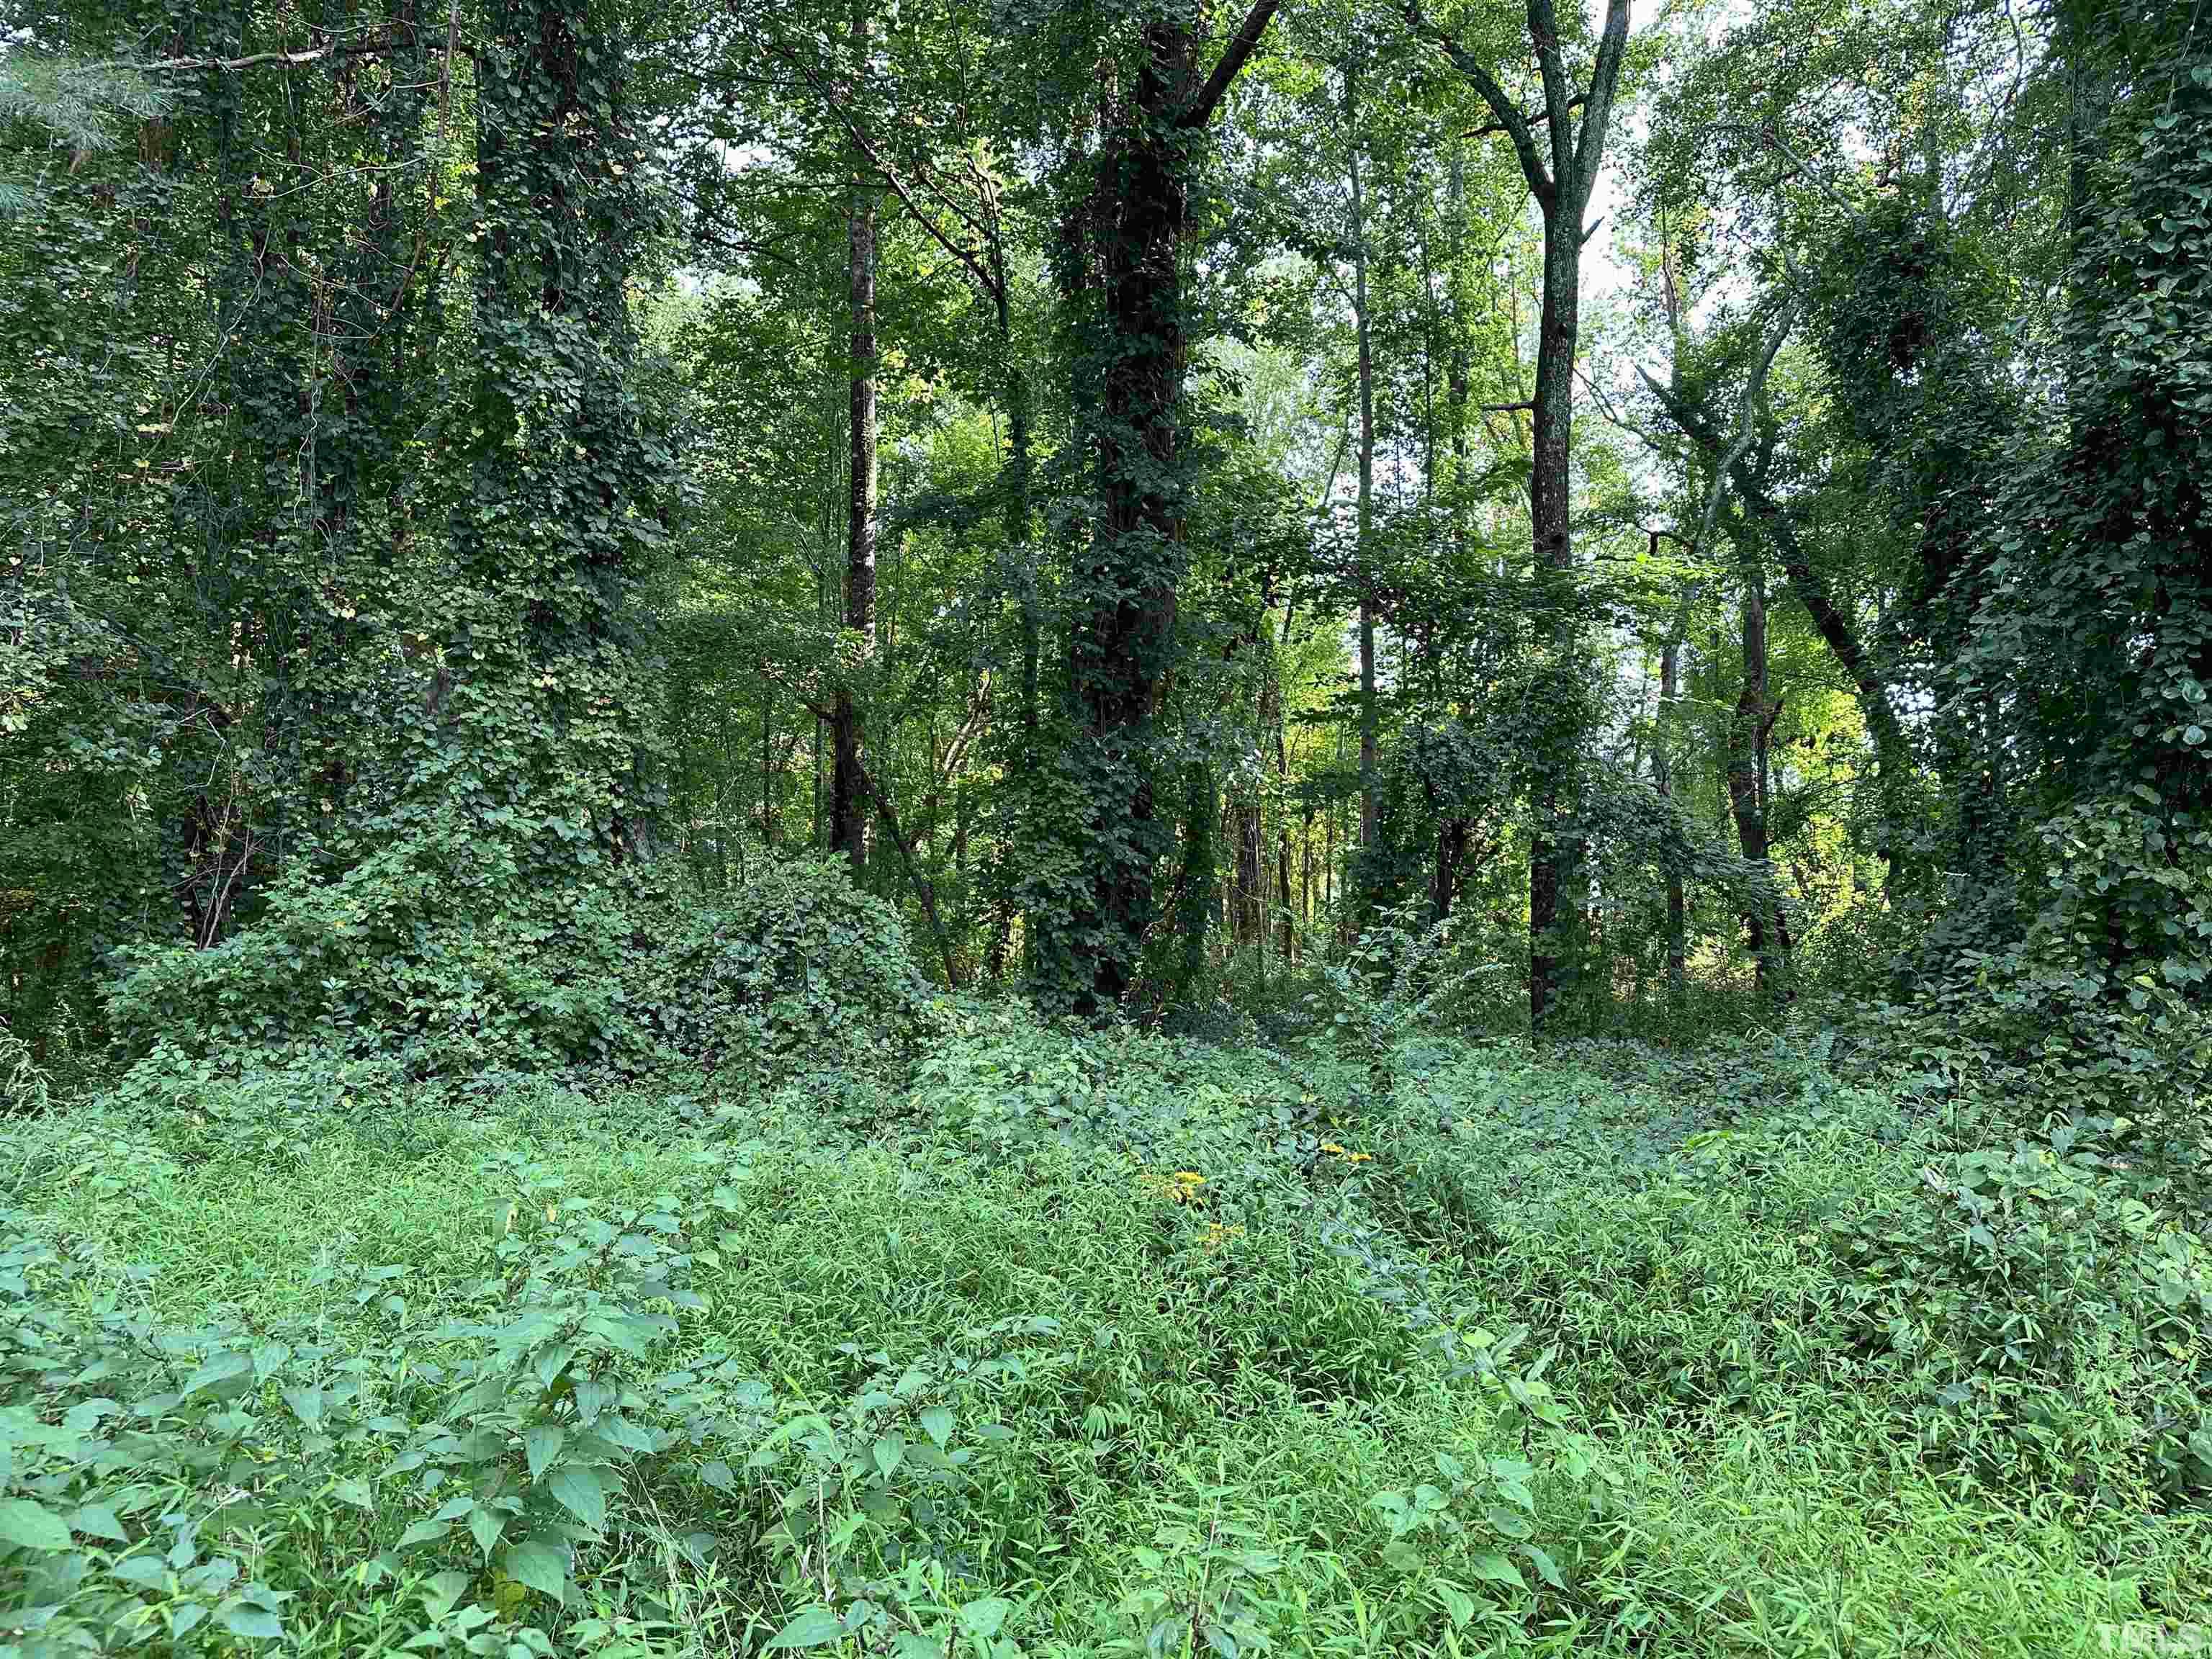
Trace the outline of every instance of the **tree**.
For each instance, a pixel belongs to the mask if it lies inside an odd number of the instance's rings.
[[[848,209],[850,354],[848,539],[842,623],[857,653],[850,672],[864,671],[875,648],[878,464],[875,307],[877,246],[875,184],[864,170],[864,159],[858,156]],[[861,749],[861,714],[848,673],[840,673],[832,720],[835,757],[829,845],[848,857],[856,872],[864,868],[867,856],[866,792]],[[855,0],[850,32],[854,76],[869,71],[870,34],[866,0]]]
[[[1416,31],[1433,40],[1479,92],[1513,148],[1543,218],[1544,252],[1534,382],[1529,402],[1534,455],[1530,487],[1532,533],[1539,569],[1553,574],[1554,649],[1561,675],[1572,675],[1574,657],[1568,586],[1572,568],[1570,465],[1575,363],[1579,336],[1582,250],[1592,229],[1585,217],[1601,166],[1628,35],[1629,0],[1609,0],[1584,89],[1571,88],[1559,21],[1551,0],[1528,0],[1526,27],[1541,81],[1542,111],[1529,117],[1482,62],[1451,34],[1426,22],[1416,3],[1407,14]],[[1569,732],[1555,742],[1540,791],[1529,865],[1530,1009],[1532,1026],[1540,1031],[1554,1000],[1561,854],[1554,829],[1565,770],[1574,763],[1575,738]],[[1538,147],[1536,128],[1541,127],[1549,159]]]
[[[1192,175],[1202,134],[1267,29],[1278,0],[1257,0],[1202,81],[1196,71],[1200,10],[1181,1],[1146,13],[1137,30],[1127,89],[1109,95],[1106,119],[1061,273],[1066,301],[1085,309],[1095,355],[1078,372],[1095,378],[1097,395],[1089,434],[1100,507],[1071,573],[1068,700],[1074,735],[1066,764],[1083,803],[1082,848],[1092,875],[1066,915],[1035,913],[1042,991],[1092,1014],[1114,1007],[1127,988],[1152,912],[1154,870],[1164,848],[1155,799],[1159,767],[1154,723],[1160,689],[1171,659],[1177,598],[1185,563],[1183,536],[1188,459],[1182,445],[1187,342],[1182,270]]]

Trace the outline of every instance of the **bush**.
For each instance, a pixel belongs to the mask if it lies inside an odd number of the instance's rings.
[[[811,1072],[857,1065],[875,1071],[909,1055],[924,1030],[931,989],[909,954],[901,920],[890,903],[855,889],[842,860],[806,858],[770,862],[716,907],[662,904],[641,922],[653,940],[628,961],[628,999],[654,1039],[708,1071],[760,1074],[799,1060]]]
[[[930,989],[911,959],[896,911],[853,887],[842,861],[805,860],[769,864],[717,907],[702,907],[618,882],[537,890],[524,907],[479,902],[486,881],[438,837],[424,836],[383,851],[328,885],[288,879],[257,921],[209,951],[172,947],[137,953],[109,995],[109,1018],[134,1063],[122,1086],[128,1097],[189,1103],[223,1083],[275,1072],[312,1083],[311,1096],[343,1092],[368,1070],[396,1081],[592,1068],[622,1074],[687,1065],[758,1078],[801,1060],[816,1070],[849,1061],[876,1066],[911,1049],[921,1030]]]
[[[125,972],[107,994],[108,1022],[124,1051],[143,1068],[184,1077],[203,1070],[223,1076],[316,1055],[330,1060],[389,1060],[412,1077],[464,1073],[491,1065],[541,1068],[614,1059],[634,1042],[621,1002],[620,963],[632,945],[626,896],[614,884],[538,888],[520,906],[501,897],[519,890],[514,870],[485,867],[498,857],[495,844],[441,826],[380,849],[333,882],[316,882],[302,866],[280,881],[255,921],[209,950],[164,945],[125,954]]]

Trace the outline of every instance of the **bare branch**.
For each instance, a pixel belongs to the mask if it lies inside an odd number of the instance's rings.
[[[770,48],[811,86],[868,164],[894,193],[917,225],[963,267],[987,299],[998,300],[1001,295],[992,274],[984,268],[981,253],[975,248],[955,240],[915,200],[908,183],[878,150],[860,122],[848,112],[834,87],[825,84],[809,65],[800,61],[779,43]],[[992,233],[925,173],[921,181],[930,195],[977,235],[987,247],[991,244]]]
[[[177,58],[149,61],[119,60],[71,66],[71,72],[81,74],[110,71],[126,71],[143,74],[187,73],[213,70],[230,72],[274,64],[301,65],[322,60],[334,52],[345,51],[334,41],[319,47],[296,52],[270,52],[232,58]],[[374,49],[356,46],[350,50]]]

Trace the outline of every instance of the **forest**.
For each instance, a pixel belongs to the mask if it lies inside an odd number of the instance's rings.
[[[89,1653],[1220,1659],[1254,1656],[2163,1656],[2212,1653],[2212,9],[2187,0],[0,0],[0,1659]]]

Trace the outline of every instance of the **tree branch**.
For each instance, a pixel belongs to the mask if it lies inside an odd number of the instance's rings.
[[[1528,184],[1540,203],[1549,204],[1555,185],[1536,148],[1530,124],[1483,64],[1441,28],[1426,21],[1417,0],[1412,0],[1407,9],[1407,21],[1414,33],[1438,46],[1455,69],[1475,87],[1512,143]]]
[[[300,65],[319,61],[335,52],[374,50],[374,43],[343,49],[334,41],[321,46],[298,52],[268,52],[234,58],[179,58],[150,61],[118,60],[71,66],[76,74],[125,70],[141,74],[185,73],[214,70],[230,72],[273,64]]]
[[[778,42],[770,48],[815,90],[868,164],[896,195],[909,216],[925,233],[959,264],[988,299],[995,301],[1000,297],[991,274],[984,268],[981,253],[963,243],[957,243],[915,201],[906,182],[878,149],[859,121],[847,111],[836,89]],[[991,234],[940,187],[924,178],[924,182],[933,196],[988,245]]]
[[[1257,46],[1279,3],[1279,0],[1257,0],[1194,99],[1177,115],[1176,125],[1187,130],[1205,126],[1228,89]]]
[[[1553,153],[1552,176],[1563,191],[1587,193],[1589,179],[1577,167],[1575,136],[1563,112],[1571,98],[1553,0],[1527,0],[1528,27],[1538,64],[1547,112],[1555,118],[1548,124],[1547,133]],[[1583,131],[1592,130],[1586,107]],[[1578,224],[1580,203],[1577,202],[1576,221]]]
[[[1575,147],[1574,170],[1585,192],[1597,170],[1618,86],[1619,74],[1629,31],[1630,0],[1609,0],[1592,76],[1591,89]]]
[[[1857,690],[1884,772],[1904,764],[1904,735],[1900,722],[1887,700],[1881,675],[1853,628],[1818,575],[1781,504],[1768,496],[1739,457],[1728,469],[1747,507],[1762,522],[1771,539],[1794,594]],[[1707,418],[1639,368],[1646,385],[1685,433],[1717,456],[1723,447]]]
[[[1507,129],[1501,125],[1494,122],[1480,127],[1465,130],[1461,136],[1464,137],[1480,137],[1505,134]],[[1552,118],[1547,111],[1531,116],[1524,114],[1522,118],[1532,128],[1545,124]],[[1586,95],[1577,95],[1569,100],[1569,111],[1581,106],[1587,101]]]

